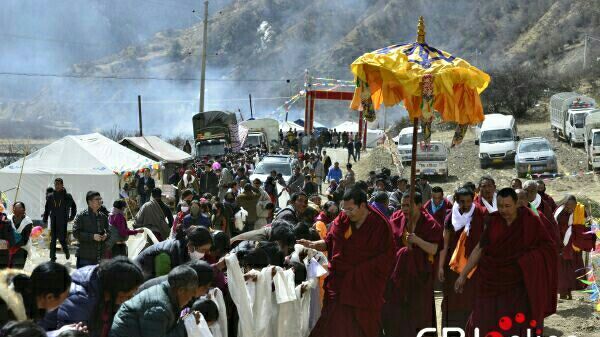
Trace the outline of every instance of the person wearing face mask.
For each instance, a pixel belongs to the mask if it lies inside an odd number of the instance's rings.
[[[29,319],[34,321],[38,321],[43,318],[45,312],[51,311],[58,307],[68,296],[71,283],[71,278],[66,267],[60,264],[53,262],[44,262],[36,267],[30,275],[20,270],[11,269],[7,269],[0,271],[0,327],[4,326],[8,321],[24,321]]]
[[[142,271],[131,261],[127,257],[120,256],[110,260],[104,260],[100,265],[87,266],[77,270],[72,274],[73,284],[65,301],[54,311],[47,313],[42,322],[43,326],[52,329],[57,329],[69,324],[81,323],[87,326],[90,337],[108,337],[114,316],[121,305],[131,298],[143,281]]]
[[[203,208],[198,201],[192,201],[190,208],[190,213],[184,217],[183,222],[183,227],[187,229],[193,226],[202,226],[208,229],[211,225],[211,221],[209,217],[203,212]]]
[[[193,226],[186,230],[181,226],[177,230],[176,238],[157,243],[145,249],[136,257],[134,261],[142,270],[145,280],[165,275],[173,268],[186,263],[191,260],[200,260],[205,259],[205,254],[209,253],[212,246],[212,237],[207,227]]]

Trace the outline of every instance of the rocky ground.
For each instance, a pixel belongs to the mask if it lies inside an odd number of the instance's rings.
[[[548,122],[519,125],[519,133],[521,137],[541,136],[546,138],[557,148],[556,152],[559,163],[559,172],[563,175],[559,178],[546,180],[547,189],[550,194],[559,199],[566,194],[575,194],[592,202],[593,207],[597,207],[600,200],[600,192],[599,175],[588,172],[583,148],[571,148],[567,143],[553,139]],[[449,168],[450,176],[447,182],[435,178],[430,184],[440,186],[448,193],[465,182],[470,181],[477,183],[480,177],[487,174],[495,178],[498,187],[505,187],[510,185],[510,181],[517,176],[514,166],[497,167],[484,170],[480,168],[478,158],[478,147],[474,143],[474,134],[469,133],[461,145],[450,151],[449,156]],[[547,336],[600,336],[600,313],[595,312],[594,304],[589,301],[589,294],[577,291],[572,300],[559,300],[557,313],[547,318],[545,322]],[[369,151],[355,167],[359,179],[364,179],[370,170],[378,170],[385,166],[393,169],[392,157],[385,148],[377,148]],[[436,140],[440,140],[449,145],[453,133],[449,131],[434,131],[432,138]],[[438,317],[440,317],[441,293],[436,293],[436,302],[438,310]],[[400,174],[406,177],[410,177],[410,167],[400,169]],[[600,212],[600,208],[593,208],[593,213],[598,217]]]

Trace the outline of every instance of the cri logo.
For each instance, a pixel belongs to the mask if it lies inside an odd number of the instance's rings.
[[[519,330],[527,329],[527,337],[541,337],[542,333],[541,329],[537,327],[537,321],[533,320],[527,321],[525,314],[521,313],[517,313],[514,317],[514,319],[508,316],[505,316],[499,319],[498,323],[499,331],[492,330],[485,335],[485,337],[510,337],[505,335],[501,332],[506,332],[512,329]],[[461,328],[444,327],[442,330],[442,337],[447,337],[449,333],[459,333],[460,337],[465,337],[465,331]],[[422,337],[427,333],[437,333],[437,328],[427,328],[420,330],[416,337]],[[480,337],[479,328],[475,328],[473,336],[476,337]],[[532,336],[533,330],[535,328],[535,336]],[[569,337],[577,337],[575,336],[566,336]],[[548,336],[551,337],[557,337],[555,336]]]

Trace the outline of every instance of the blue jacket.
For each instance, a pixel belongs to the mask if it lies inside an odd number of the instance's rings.
[[[42,321],[40,322],[40,326],[47,330],[54,330],[66,325],[81,322],[88,326],[91,318],[94,313],[94,309],[99,298],[100,284],[97,271],[98,265],[91,265],[75,270],[71,276],[72,281],[68,297],[57,309],[47,313]]]
[[[342,178],[342,171],[338,166],[337,170],[335,167],[331,167],[333,168],[330,168],[327,176],[327,180],[329,181],[332,179],[339,183]]]

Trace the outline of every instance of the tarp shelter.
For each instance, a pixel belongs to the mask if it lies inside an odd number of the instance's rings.
[[[28,215],[35,220],[40,219],[44,209],[46,193],[46,188],[53,185],[54,179],[59,177],[63,179],[67,191],[72,194],[79,211],[87,206],[85,199],[86,193],[91,190],[100,192],[105,206],[109,209],[119,196],[120,174],[158,166],[158,163],[127,148],[97,133],[86,135],[66,136],[27,156],[25,160],[21,159],[5,167],[0,170],[0,190],[5,191],[9,201],[15,201],[15,195],[21,169],[23,170],[19,192],[17,198],[25,203]]]
[[[384,135],[384,131],[380,129],[367,129],[367,138],[366,147],[376,147],[377,143]],[[346,121],[333,128],[338,132],[352,132],[355,136],[358,132],[359,126],[358,122]]]
[[[280,122],[279,124],[279,128],[285,132],[289,131],[290,128],[294,131],[302,132],[303,134],[304,130],[304,127],[292,122],[284,121],[286,122]]]
[[[145,136],[141,137],[128,137],[123,139],[118,143],[138,153],[155,161],[161,162],[166,167],[161,173],[161,179],[163,183],[167,182],[169,176],[180,166],[184,165],[193,161],[193,157],[189,154],[156,136]]]

